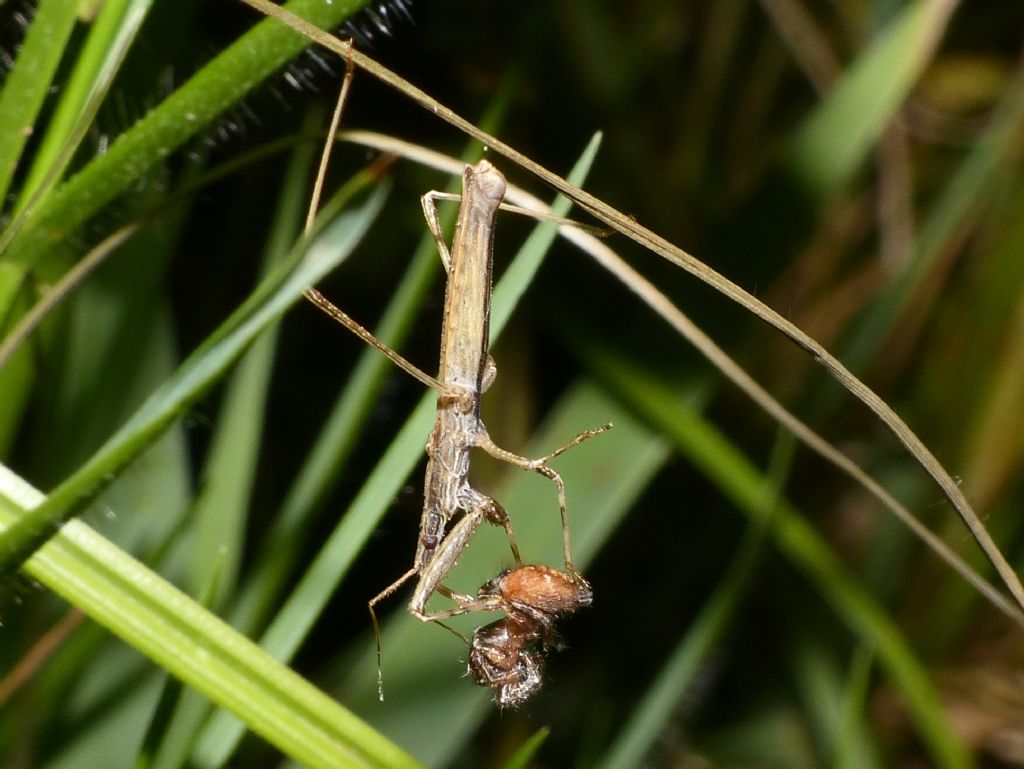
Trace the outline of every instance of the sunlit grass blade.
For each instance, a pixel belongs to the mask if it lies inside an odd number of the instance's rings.
[[[167,753],[183,754],[180,744],[183,736],[180,729],[176,729],[175,719],[184,711],[189,710],[185,704],[192,692],[187,689],[181,681],[171,676],[166,676],[161,688],[160,696],[152,710],[150,719],[135,760],[133,769],[149,769],[154,766],[161,769],[167,765],[166,760],[161,761]],[[212,558],[213,562],[208,570],[209,580],[207,584],[201,587],[197,602],[208,610],[218,590],[223,565],[226,560],[226,554],[223,550]]]
[[[25,144],[33,132],[43,102],[52,85],[52,81],[77,18],[78,0],[42,0],[39,4],[11,72],[7,73],[0,94],[0,202],[4,202]]]
[[[420,765],[292,671],[270,658],[267,654],[154,573],[78,521],[71,521],[25,563],[26,572],[58,593],[192,687],[246,719],[252,729],[285,752],[312,767],[335,769],[342,767],[414,769]],[[44,499],[41,494],[0,465],[0,525],[7,527]]]

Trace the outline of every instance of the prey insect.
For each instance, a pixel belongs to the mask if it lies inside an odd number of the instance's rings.
[[[505,612],[505,618],[476,629],[470,642],[468,674],[475,683],[491,688],[500,707],[515,707],[526,701],[542,685],[542,667],[546,655],[561,644],[554,626],[556,620],[591,604],[593,595],[589,584],[577,574],[562,572],[543,565],[527,565],[504,571],[481,587],[478,593],[481,610],[500,610]]]

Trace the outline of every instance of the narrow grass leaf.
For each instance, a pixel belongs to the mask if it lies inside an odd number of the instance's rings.
[[[33,132],[43,101],[53,85],[52,81],[77,18],[78,0],[41,0],[20,49],[12,71],[7,74],[0,95],[0,201],[4,201],[26,142]]]
[[[198,587],[209,581],[209,566],[216,562],[216,553],[226,548],[227,563],[212,607],[220,606],[228,596],[234,596],[245,540],[245,528],[262,440],[266,401],[277,348],[278,329],[276,325],[263,333],[245,354],[229,379],[203,475],[202,491],[193,510],[198,529],[193,571],[193,586]],[[315,156],[314,144],[306,143],[297,148],[287,170],[263,257],[263,273],[268,273],[284,262],[300,231],[305,213],[306,192]],[[345,237],[344,231],[335,230],[335,237]],[[321,247],[332,248],[333,244],[325,241]]]
[[[869,704],[871,677],[874,666],[874,654],[862,647],[853,653],[846,683],[842,725],[836,744],[833,765],[837,769],[868,769],[881,765],[879,753],[871,738],[867,718]]]
[[[119,68],[152,4],[152,0],[107,0],[101,6],[66,86],[62,91],[60,101],[47,125],[46,132],[38,150],[34,153],[32,166],[20,190],[16,213],[20,212],[43,184],[45,178],[51,185],[60,182],[59,175],[50,172],[60,164],[60,157],[70,158],[85,134],[82,117],[86,115],[94,116],[99,103],[105,96],[113,75]]]
[[[528,769],[536,754],[550,735],[550,729],[544,726],[528,739],[510,758],[505,764],[503,769]]]
[[[27,265],[33,264],[56,243],[89,219],[142,175],[189,139],[205,129],[221,114],[309,44],[308,40],[270,20],[264,20],[226,49],[112,144],[106,153],[97,157],[48,197],[11,244],[6,256],[13,261]],[[336,0],[332,3],[315,0],[293,0],[287,7],[328,28],[338,25],[365,4],[368,0]]]
[[[53,534],[60,522],[80,511],[87,502],[143,449],[168,427],[215,381],[227,370],[261,331],[280,317],[290,304],[298,300],[303,291],[343,260],[360,239],[379,210],[385,194],[385,186],[378,186],[361,207],[340,217],[331,229],[344,234],[337,250],[313,246],[291,271],[277,270],[262,283],[245,303],[184,362],[175,376],[166,381],[121,429],[77,472],[50,495],[45,502],[0,535],[0,573],[19,565],[32,551]],[[331,238],[328,231],[322,237]]]
[[[630,769],[641,765],[665,729],[675,716],[680,701],[693,686],[709,656],[728,628],[749,585],[765,541],[766,529],[770,522],[791,460],[793,440],[779,442],[778,469],[762,496],[763,514],[751,524],[745,537],[730,566],[714,592],[669,656],[638,704],[632,708],[628,718],[596,769]]]
[[[0,411],[0,457],[6,456],[21,423],[25,407],[31,395],[31,386],[34,376],[35,367],[31,351],[25,347],[16,351],[0,368],[0,401],[5,405]],[[0,319],[0,335],[5,337],[11,328],[6,319],[18,316],[18,297],[23,285],[23,274],[22,269],[0,262]]]
[[[308,766],[323,769],[386,767],[394,769],[416,769],[417,763],[323,693],[279,663],[163,579],[78,521],[70,521],[24,564],[27,574],[43,583],[190,686],[222,706],[239,713],[256,733]],[[0,464],[0,526],[9,527],[45,497]]]

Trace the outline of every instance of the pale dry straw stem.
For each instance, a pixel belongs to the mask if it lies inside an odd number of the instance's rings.
[[[471,137],[483,142],[493,151],[510,159],[599,219],[647,249],[695,276],[781,332],[821,364],[827,372],[876,414],[933,479],[956,510],[1020,607],[1024,608],[1024,586],[991,537],[956,483],[925,445],[889,406],[819,343],[777,312],[688,253],[642,225],[632,218],[538,164],[514,148],[480,129],[424,92],[364,54],[347,46],[344,42],[267,0],[242,0],[248,5],[279,20],[310,39],[343,56],[349,55],[356,65]],[[949,14],[956,4],[953,0],[943,0],[936,7]]]
[[[856,464],[788,410],[764,389],[721,348],[702,331],[656,287],[629,265],[602,241],[570,225],[559,225],[559,234],[579,247],[610,272],[697,348],[708,360],[762,408],[814,451],[859,483],[895,515],[929,547],[993,604],[1019,625],[1024,626],[1024,614],[917,518]],[[448,173],[459,174],[464,166],[460,161],[413,144],[368,131],[346,131],[338,135],[341,139],[395,154]],[[508,185],[506,199],[528,210],[545,213],[549,210],[544,202],[514,185]]]

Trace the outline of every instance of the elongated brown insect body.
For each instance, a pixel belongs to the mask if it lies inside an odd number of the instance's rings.
[[[492,275],[494,221],[505,192],[505,178],[491,163],[483,159],[475,166],[466,166],[463,177],[463,198],[450,255],[446,262],[448,273],[444,310],[438,382],[447,390],[439,393],[434,427],[427,446],[429,460],[425,478],[424,505],[414,565],[421,570],[428,565],[445,534],[449,521],[456,510],[470,510],[479,504],[478,494],[469,487],[467,476],[470,463],[469,452],[481,428],[479,410],[480,395],[485,388],[485,373],[488,367],[489,322]]]

